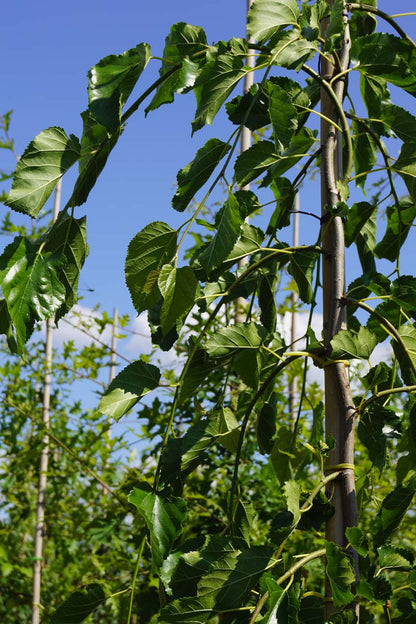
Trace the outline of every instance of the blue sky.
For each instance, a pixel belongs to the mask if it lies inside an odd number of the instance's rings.
[[[63,127],[67,133],[81,134],[81,120],[79,114],[87,106],[86,77],[88,69],[106,55],[121,52],[145,40],[151,45],[152,53],[157,56],[162,55],[164,39],[173,23],[183,21],[204,27],[210,42],[244,35],[245,0],[178,0],[174,3],[163,0],[148,2],[121,0],[117,3],[99,0],[74,0],[68,4],[42,0],[36,3],[24,1],[6,4],[2,10],[2,34],[0,45],[2,64],[2,88],[0,98],[0,113],[13,109],[11,134],[15,139],[17,152],[22,152],[30,140],[44,128],[55,125]],[[128,243],[135,233],[152,220],[164,220],[177,227],[185,218],[170,207],[177,171],[192,158],[199,146],[212,136],[224,139],[230,133],[224,115],[219,115],[213,126],[201,130],[191,139],[191,122],[194,110],[194,96],[190,94],[178,98],[174,104],[162,107],[145,118],[141,110],[130,121],[86,205],[77,209],[79,216],[87,213],[90,253],[80,283],[83,305],[92,306],[99,303],[110,312],[115,305],[122,311],[135,315],[123,277],[124,259]],[[387,11],[411,11],[416,9],[413,0],[380,0],[379,7]],[[158,63],[152,60],[134,93],[139,94],[157,75]],[[310,187],[305,189],[303,205],[318,212],[318,193]],[[416,17],[400,18],[400,22],[411,34],[416,35]],[[310,223],[301,223],[301,242],[310,242]],[[13,168],[13,163],[8,154],[0,154],[0,168]],[[64,178],[63,200],[70,196],[71,184]]]

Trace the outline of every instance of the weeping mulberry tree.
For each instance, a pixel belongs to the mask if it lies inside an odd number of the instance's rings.
[[[17,165],[6,205],[35,219],[60,179],[75,164],[80,171],[67,204],[50,230],[35,243],[19,236],[1,254],[1,329],[19,353],[39,320],[61,318],[73,305],[85,250],[79,207],[84,205],[128,119],[144,107],[147,114],[193,90],[197,101],[192,133],[211,123],[213,135],[178,173],[172,209],[184,214],[183,225],[176,229],[160,220],[149,223],[133,237],[126,253],[125,277],[135,311],[147,314],[154,344],[164,350],[181,349],[182,372],[162,378],[158,367],[140,358],[121,371],[106,390],[97,408],[108,417],[120,421],[132,408],[139,411],[149,435],[149,462],[128,495],[137,547],[128,594],[127,621],[176,622],[328,622],[413,621],[416,586],[412,505],[415,490],[416,374],[416,276],[404,273],[400,257],[416,216],[416,118],[400,104],[416,95],[416,44],[400,25],[400,15],[391,16],[378,9],[375,0],[367,4],[330,0],[255,0],[247,16],[247,37],[209,44],[204,29],[181,22],[173,25],[166,39],[158,79],[140,95],[140,76],[154,59],[147,43],[103,59],[88,72],[88,108],[82,113],[83,133],[80,139],[55,126],[43,131],[31,142]],[[110,597],[95,584],[62,602],[51,621],[81,621]],[[290,345],[278,325],[287,287],[297,290],[308,323],[303,337]],[[304,188],[308,203],[301,218],[312,238],[294,247],[285,242],[297,194]],[[287,386],[298,378],[299,396],[295,423],[288,408]],[[230,123],[228,136],[215,137],[215,116],[224,107]],[[223,206],[214,214],[208,209],[213,192],[221,183],[226,190]],[[255,134],[254,145],[239,155],[239,137],[244,126]],[[310,386],[308,372],[315,367],[324,370],[324,391]],[[357,270],[351,285],[345,279],[345,246]],[[234,94],[248,72],[254,73],[254,84],[244,96]],[[321,205],[308,200],[315,196],[316,174],[319,170]],[[360,373],[350,387],[349,369],[361,360]],[[236,300],[245,302],[236,322],[230,311]],[[381,362],[372,353],[383,343],[389,355]],[[159,387],[171,384],[171,399],[160,398]],[[321,332],[312,330],[316,315],[323,320]]]

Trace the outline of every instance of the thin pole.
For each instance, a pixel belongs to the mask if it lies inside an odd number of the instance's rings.
[[[234,317],[235,323],[242,322],[245,320],[244,309],[246,301],[244,297],[238,297],[235,301],[235,312]],[[250,148],[252,139],[250,130],[245,126],[241,130],[240,147],[242,153]],[[247,94],[254,82],[254,71],[247,71],[244,77],[244,84],[243,88],[244,94]],[[246,67],[250,68],[254,68],[255,64],[255,58],[253,54],[250,54],[246,59]],[[248,263],[248,258],[242,258],[238,263],[238,269],[243,267]],[[247,0],[247,13],[250,8],[254,0]],[[248,184],[241,188],[244,190],[250,190],[250,185]],[[254,43],[254,39],[250,37],[247,43]],[[249,222],[247,218],[245,222]]]
[[[297,310],[296,308],[298,300],[298,293],[293,288],[291,298],[292,305],[291,320],[291,339],[290,343],[292,349],[297,337]],[[296,407],[297,385],[297,379],[293,378],[289,386],[289,413],[291,417],[291,424],[294,426],[297,416]],[[293,247],[297,247],[299,244],[299,195],[297,192],[295,196],[293,219]]]
[[[45,515],[46,495],[47,477],[50,449],[48,432],[50,428],[50,405],[52,366],[53,328],[53,320],[49,318],[46,322],[45,361],[45,369],[43,387],[43,397],[42,420],[44,433],[42,437],[40,458],[35,532],[34,555],[32,611],[32,624],[40,624],[41,595],[41,585],[43,561],[45,526]],[[55,222],[59,213],[61,197],[61,180],[59,180],[55,192],[53,214],[53,221]]]

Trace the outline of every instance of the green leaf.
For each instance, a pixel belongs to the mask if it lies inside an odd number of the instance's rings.
[[[276,202],[276,206],[268,224],[267,229],[267,234],[274,234],[278,230],[289,225],[291,218],[291,212],[293,212],[296,193],[291,183],[287,178],[282,177],[278,177],[272,181],[270,187],[274,195]]]
[[[374,537],[374,544],[377,548],[385,543],[399,526],[412,502],[416,489],[412,486],[407,486],[399,485],[384,498],[377,519],[377,531]]]
[[[299,8],[296,0],[276,0],[272,3],[267,0],[256,0],[248,13],[247,24],[248,35],[255,39],[260,44],[264,44],[272,37],[278,33],[281,29],[291,25],[297,25],[297,21],[299,14]]]
[[[345,30],[345,26],[344,17],[345,9],[343,0],[334,0],[331,4],[330,17],[328,25],[325,32],[325,39],[324,52],[332,52],[335,48],[339,47],[340,41],[342,40]]]
[[[376,467],[382,472],[385,466],[386,461],[387,439],[400,437],[400,419],[396,414],[395,410],[390,408],[375,404],[371,404],[361,417],[358,426],[357,431],[360,441],[365,445],[368,450],[369,458]]]
[[[351,206],[346,219],[345,230],[345,242],[348,247],[357,239],[364,225],[377,209],[377,207],[367,202],[364,201],[355,203]]]
[[[140,400],[145,394],[158,387],[160,378],[160,370],[155,366],[139,360],[128,365],[116,376],[107,389],[100,401],[98,409],[109,417],[118,420]]]
[[[275,152],[275,147],[273,143],[269,141],[258,141],[247,150],[241,153],[236,160],[235,165],[235,181],[240,186],[245,186],[264,172],[272,165],[279,161],[279,157]]]
[[[206,350],[211,357],[233,356],[233,367],[240,376],[244,383],[254,388],[258,386],[261,364],[259,349],[258,348],[262,343],[265,337],[265,331],[263,327],[253,323],[245,324],[241,322],[231,326],[219,329],[206,343]]]
[[[312,303],[314,294],[312,282],[314,270],[317,259],[317,255],[316,251],[309,249],[296,249],[290,256],[288,271],[294,278],[298,287],[300,298],[306,303]]]
[[[83,121],[83,132],[81,140],[81,156],[79,160],[79,174],[74,186],[73,192],[67,204],[69,206],[78,206],[85,203],[100,174],[103,169],[112,150],[116,144],[121,133],[120,127],[111,134],[105,126],[97,122],[93,114],[89,109],[80,114]]]
[[[206,457],[205,451],[213,444],[220,435],[216,421],[213,419],[201,419],[195,424],[191,426],[181,438],[171,438],[168,443],[163,458],[161,476],[161,480],[165,483],[174,483],[177,478],[181,478],[182,480],[200,464],[201,464]]]
[[[389,544],[383,544],[378,550],[380,568],[383,570],[389,570],[408,571],[411,569],[414,562],[414,556],[413,552],[407,549],[395,547]]]
[[[392,340],[392,344],[394,352],[399,361],[402,376],[405,383],[409,385],[412,385],[416,383],[416,377],[413,369],[416,364],[416,327],[409,325],[403,325],[398,328],[398,332],[400,335],[405,349],[396,340]]]
[[[62,259],[62,263],[58,264],[57,273],[59,281],[64,285],[66,293],[65,297],[65,301],[57,311],[54,318],[58,320],[68,312],[77,301],[77,290],[80,273],[88,253],[88,247],[86,239],[86,217],[76,219],[63,211],[57,220],[46,234],[38,243],[44,243],[43,249],[45,253],[49,253],[54,257]]]
[[[256,429],[257,437],[260,453],[265,454],[271,453],[274,444],[273,437],[276,432],[276,419],[277,415],[275,406],[268,402],[266,402],[262,407],[257,420],[257,427]]]
[[[401,150],[399,157],[392,166],[393,170],[400,174],[404,181],[413,200],[413,211],[415,210],[414,205],[416,201],[416,142],[411,143],[404,143]],[[400,203],[400,209],[401,207],[401,202]]]
[[[0,334],[5,334],[6,338],[9,349],[11,353],[18,353],[17,343],[16,342],[13,331],[13,326],[10,315],[7,308],[7,304],[5,299],[0,299]]]
[[[162,332],[166,335],[178,321],[181,321],[188,313],[194,304],[199,291],[199,284],[192,269],[186,266],[177,269],[169,265],[164,265],[161,270],[159,275],[158,282],[159,288],[164,298],[160,313],[160,319]]]
[[[268,610],[264,618],[261,619],[262,624],[276,624],[280,621],[279,613],[279,609],[287,593],[286,589],[281,588],[276,582],[275,579],[270,578],[266,578],[267,591],[269,592],[269,597],[267,605],[268,606]]]
[[[327,576],[330,583],[333,600],[335,606],[340,607],[348,605],[354,598],[351,589],[351,584],[355,582],[355,575],[351,557],[345,553],[341,547],[334,543],[325,541],[327,561]]]
[[[381,113],[380,117],[384,124],[385,124],[391,128],[398,138],[407,143],[414,143],[416,136],[416,118],[406,110],[398,106],[389,103],[387,104],[383,102],[381,109]]]
[[[377,338],[370,330],[365,327],[361,326],[358,332],[354,332],[353,330],[340,330],[331,341],[332,353],[332,357],[335,359],[352,359],[356,358],[361,359],[368,359],[376,346],[378,342]]]
[[[377,160],[377,153],[376,144],[370,133],[366,132],[363,125],[353,120],[352,123],[353,137],[352,135],[354,164],[356,179],[356,185],[362,189],[364,188],[367,175],[373,168]]]
[[[283,175],[289,170],[305,156],[311,156],[310,149],[316,141],[316,133],[305,127],[300,129],[296,135],[292,139],[290,147],[279,156],[276,161],[271,167],[269,172],[262,182],[260,186],[268,186],[272,180],[275,180]]]
[[[184,521],[186,513],[186,503],[184,499],[176,497],[171,497],[153,492],[149,491],[143,486],[143,488],[134,488],[130,493],[128,497],[128,501],[135,506],[143,517],[150,532],[150,536],[153,562],[157,569],[160,569],[163,561],[169,553],[175,541],[182,531],[182,525]]]
[[[383,79],[413,95],[416,95],[416,75],[415,71],[416,53],[411,43],[394,35],[382,33],[375,33],[355,39],[351,48],[351,58],[357,70],[368,75]]]
[[[316,44],[309,41],[301,37],[298,30],[294,29],[290,31],[285,31],[276,36],[272,41],[273,47],[271,54],[275,63],[282,67],[299,72],[305,63],[315,55],[318,49]]]
[[[125,266],[126,282],[130,292],[133,304],[139,315],[143,311],[154,306],[160,298],[160,293],[157,287],[157,281],[161,268],[171,260],[176,252],[177,232],[164,222],[153,222],[148,225],[131,240],[128,249]]]
[[[50,196],[59,180],[74,163],[80,158],[81,149],[78,138],[73,135],[67,136],[63,129],[56,127],[51,127],[38,134],[25,150],[16,167],[12,187],[5,204],[16,211],[36,217]]]
[[[217,230],[214,237],[210,243],[198,257],[200,264],[204,267],[208,274],[214,269],[218,267],[226,259],[233,249],[240,233],[243,222],[236,197],[230,192],[228,198],[221,212],[217,226]]]
[[[239,607],[256,584],[260,576],[268,567],[272,559],[273,551],[270,547],[255,546],[246,550],[234,549],[227,552],[213,564],[209,572],[201,578],[198,584],[198,595],[203,598],[214,596],[215,609],[219,612]]]
[[[372,214],[363,225],[355,240],[356,245],[362,269],[364,274],[376,273],[375,254],[376,240],[377,218],[376,211]]]
[[[300,604],[299,617],[299,622],[304,622],[310,624],[324,624],[325,620],[324,613],[324,609],[322,601],[319,597],[313,596],[307,596],[301,600]]]
[[[104,58],[88,72],[88,92],[89,110],[94,116],[97,122],[104,126],[111,133],[117,131],[121,122],[121,111],[150,57],[150,47],[146,44],[142,43],[119,55],[111,55]]]
[[[199,598],[185,598],[173,601],[166,607],[162,611],[158,621],[159,624],[203,624],[213,617],[217,611],[214,604],[214,599],[210,596]]]
[[[275,290],[274,285],[275,281],[274,276],[268,274],[264,274],[260,281],[258,295],[258,299],[260,310],[260,320],[262,324],[269,332],[273,333],[276,329],[277,315],[275,296]]]
[[[172,203],[174,209],[183,212],[194,197],[197,192],[209,178],[217,165],[230,149],[230,145],[214,138],[208,140],[203,147],[198,150],[194,159],[178,172],[177,177],[178,188],[173,198]]]
[[[104,592],[101,586],[96,583],[88,584],[85,591],[76,591],[55,611],[50,620],[50,624],[77,624],[82,622],[100,606],[106,599]]]
[[[197,108],[192,125],[192,132],[194,133],[205,125],[211,123],[224,102],[247,71],[244,63],[247,56],[247,43],[242,39],[233,38],[228,42],[219,42],[218,51],[214,59],[206,63],[195,83],[194,90],[197,102]]]
[[[269,96],[269,114],[272,125],[274,138],[277,152],[289,148],[293,136],[297,130],[298,124],[297,112],[295,106],[292,104],[291,99],[284,89],[277,85],[273,85],[273,87],[270,91]]]
[[[61,306],[65,300],[65,287],[59,280],[57,272],[59,266],[57,260],[49,254],[42,254],[27,238],[18,237],[6,247],[0,258],[0,285],[7,304],[8,311],[16,332],[16,339],[19,352],[21,352],[26,341],[31,334],[35,323],[50,318]]]
[[[146,110],[146,114],[150,111],[154,110],[163,104],[173,102],[175,93],[181,93],[193,87],[195,79],[199,72],[199,64],[205,60],[204,50],[208,48],[206,36],[203,28],[180,22],[171,26],[170,34],[166,37],[162,65],[159,71],[161,77],[171,72],[173,66],[178,65],[178,69],[163,82],[158,87],[155,95]]]

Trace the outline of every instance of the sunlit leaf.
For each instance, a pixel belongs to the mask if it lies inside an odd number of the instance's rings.
[[[50,624],[77,624],[82,622],[100,606],[106,599],[102,586],[96,583],[92,583],[87,586],[85,591],[76,591],[55,611],[50,620]]]
[[[160,378],[160,372],[158,368],[151,364],[139,360],[126,366],[114,379],[108,387],[99,404],[98,409],[109,417],[114,418],[116,421],[135,405],[145,394],[158,387]]]
[[[293,136],[297,129],[298,123],[296,107],[292,104],[291,98],[284,89],[277,85],[274,85],[269,94],[269,113],[272,126],[276,149],[279,152],[289,147]]]
[[[178,69],[160,84],[150,104],[146,109],[146,113],[174,100],[174,94],[192,88],[199,71],[199,63],[206,58],[202,53],[208,46],[205,33],[202,28],[181,22],[172,25],[168,35],[165,40],[162,65],[159,71],[160,76],[164,76],[177,65]]]
[[[393,165],[393,168],[403,179],[413,200],[413,205],[416,201],[416,142],[404,143],[401,150],[399,157]]]
[[[275,147],[273,143],[269,141],[259,141],[253,145],[247,150],[238,156],[235,165],[235,180],[238,185],[243,186],[249,183],[268,169],[268,168],[279,160],[279,156],[275,152]]]
[[[246,73],[245,60],[247,53],[246,41],[234,38],[227,42],[219,42],[217,56],[205,64],[195,83],[194,90],[198,105],[192,125],[192,131],[195,132],[207,124],[211,124],[215,116],[223,103]]]
[[[297,25],[297,21],[299,14],[299,8],[296,0],[276,0],[272,3],[267,0],[256,0],[248,14],[247,28],[248,34],[256,40],[260,44],[264,43],[280,31],[281,29],[291,25]]]
[[[59,261],[49,254],[44,254],[27,239],[22,237],[18,237],[6,247],[0,258],[0,285],[7,304],[8,311],[16,332],[16,339],[19,352],[23,349],[24,344],[31,334],[35,323],[52,317],[65,301],[65,288],[58,276]]]
[[[363,202],[354,203],[351,207],[346,218],[345,231],[345,242],[347,246],[350,246],[356,239],[360,233],[364,225],[371,216],[376,210],[376,206],[368,202],[362,201]]]
[[[370,330],[365,327],[361,326],[357,333],[352,330],[340,330],[331,341],[332,351],[332,357],[336,359],[352,359],[356,358],[363,359],[368,359],[376,346],[378,342],[377,338]]]
[[[164,265],[159,273],[158,284],[163,297],[163,301],[160,313],[160,320],[162,331],[166,335],[170,329],[188,313],[194,304],[199,290],[199,284],[192,269],[186,266],[180,268],[176,268],[170,265]]]
[[[241,216],[238,203],[234,195],[230,193],[223,208],[217,225],[217,229],[214,237],[208,246],[198,258],[200,263],[206,270],[209,273],[220,265],[228,256],[233,249],[236,242],[239,236],[243,220]]]
[[[89,109],[93,114],[97,122],[106,127],[111,133],[117,130],[121,121],[121,111],[150,57],[150,47],[143,43],[119,55],[111,55],[104,58],[88,72],[88,93]]]
[[[207,181],[217,165],[230,149],[229,145],[215,138],[208,140],[203,147],[198,150],[194,159],[179,171],[177,175],[177,179],[178,187],[172,201],[173,208],[182,213],[194,197],[196,193],[203,185]]]
[[[173,258],[176,250],[177,232],[164,222],[153,222],[148,225],[131,240],[128,249],[125,266],[126,283],[129,289],[133,304],[138,313],[153,307],[161,296],[157,286],[157,281],[161,268]]]
[[[150,532],[150,536],[152,551],[152,557],[154,565],[159,569],[163,561],[169,553],[175,541],[182,531],[182,525],[184,521],[186,513],[186,503],[184,499],[160,494],[150,491],[144,487],[135,487],[130,493],[128,497],[128,501],[135,506],[143,517]]]
[[[11,190],[5,203],[14,210],[36,217],[50,196],[59,180],[66,172],[80,157],[81,147],[78,138],[73,135],[67,136],[63,129],[56,127],[51,127],[38,134],[25,150],[17,164]]]

